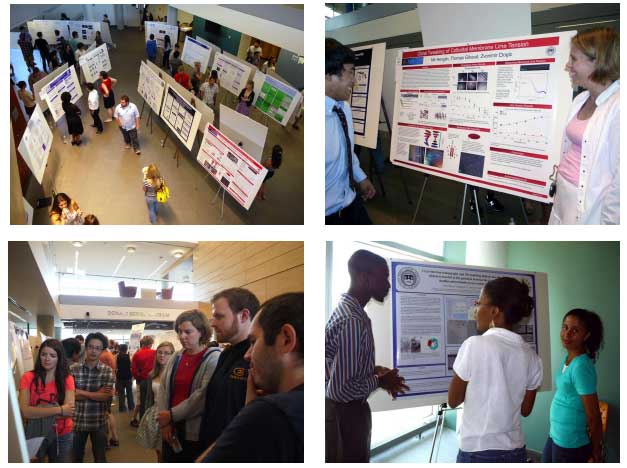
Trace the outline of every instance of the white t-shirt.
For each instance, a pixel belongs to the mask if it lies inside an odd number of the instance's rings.
[[[525,439],[521,427],[521,407],[526,390],[535,390],[541,385],[543,374],[542,362],[534,350],[517,334],[503,328],[491,328],[481,336],[470,337],[462,343],[453,367],[454,371],[460,378],[468,383],[466,390],[461,424],[457,423],[460,449],[467,452],[473,452],[487,450],[511,450],[524,447]]]
[[[99,108],[99,95],[98,91],[95,89],[91,91],[90,91],[88,95],[88,108],[91,110],[95,110]]]

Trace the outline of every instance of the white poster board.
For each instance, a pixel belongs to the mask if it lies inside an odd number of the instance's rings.
[[[140,72],[137,90],[142,97],[154,112],[159,115],[163,98],[165,83],[143,60],[140,65]]]
[[[255,106],[259,111],[268,116],[283,126],[287,125],[293,113],[299,104],[301,99],[301,94],[296,89],[273,77],[257,71],[255,75],[255,81],[261,83],[258,92],[256,88]]]
[[[36,105],[35,109],[28,122],[26,129],[18,146],[18,150],[29,168],[41,185],[49,154],[53,137],[52,132],[39,105]]]
[[[158,47],[164,48],[164,39],[165,35],[169,36],[172,46],[178,42],[178,26],[174,25],[175,26],[162,22],[144,22],[145,32],[145,41],[149,41],[150,34],[154,34],[155,38]]]
[[[200,62],[201,66],[200,70],[204,73],[206,70],[210,61],[212,51],[211,47],[189,36],[186,36],[181,57],[182,62],[184,62],[194,68],[195,62]]]
[[[33,94],[36,102],[41,108],[44,113],[47,109],[48,111],[48,106],[45,100],[45,98],[41,93],[42,89],[48,84],[54,80],[68,69],[68,64],[64,63],[59,67],[40,80],[33,84]]]
[[[42,32],[43,38],[52,46],[56,46],[56,37],[53,31],[58,30],[63,37],[67,40],[71,39],[72,32],[76,31],[78,34],[78,40],[87,45],[95,42],[96,31],[100,31],[103,42],[112,43],[109,27],[107,23],[98,22],[82,21],[52,20],[32,20],[27,23],[28,29],[34,40],[37,32]]]
[[[196,159],[218,183],[245,209],[249,210],[268,170],[244,151],[235,143],[210,124],[206,130]]]
[[[100,71],[108,72],[112,68],[108,52],[108,47],[106,43],[98,47],[97,47],[81,56],[79,60],[79,64],[81,67],[86,82],[93,83],[98,80]]]
[[[62,108],[61,95],[64,92],[69,92],[71,95],[71,102],[76,103],[83,94],[79,82],[75,67],[69,67],[56,78],[49,83],[41,90],[41,94],[45,99],[55,122],[56,122],[65,114]]]
[[[394,164],[461,182],[549,203],[550,178],[554,166],[559,162],[561,141],[572,96],[572,89],[564,67],[569,57],[570,39],[576,32],[566,32],[400,51],[398,56],[394,117],[390,155]]]
[[[128,347],[128,351],[131,355],[140,349],[140,341],[143,335],[145,327],[145,323],[136,324],[132,325],[131,330]]]
[[[87,45],[95,41],[97,31],[101,32],[102,40],[108,43],[112,42],[109,29],[107,23],[84,21],[66,21],[70,31],[70,38],[72,33],[76,31],[78,34],[78,41]]]
[[[68,41],[71,37],[68,28],[68,21],[54,20],[33,20],[27,22],[27,28],[34,41],[37,37],[37,32],[42,32],[43,39],[44,39],[48,42],[50,46],[56,46],[57,39],[53,31],[58,30],[63,37]]]
[[[212,69],[217,70],[221,88],[225,89],[236,96],[238,96],[241,91],[245,86],[251,75],[254,69],[247,64],[242,62],[223,53],[220,53],[215,55],[214,61]]]
[[[224,105],[220,104],[220,131],[257,161],[261,162],[264,147],[268,131],[267,127],[244,115]]]
[[[175,135],[183,142],[187,149],[191,151],[201,118],[200,112],[195,108],[173,88],[168,84],[165,91],[165,95],[160,115]]]
[[[211,55],[210,64],[213,63],[213,58],[214,60],[215,54],[222,53],[222,49],[217,45],[212,43],[201,37],[197,35],[195,39],[199,42],[208,46],[212,49]]]
[[[355,82],[351,96],[350,102],[352,113],[354,132],[355,144],[370,148],[376,149],[379,124],[385,55],[385,42],[352,48],[355,53]]]
[[[154,349],[157,349],[160,344],[164,342],[170,342],[174,347],[175,351],[179,351],[182,347],[177,332],[173,330],[169,330],[169,331],[158,334],[155,338]]]

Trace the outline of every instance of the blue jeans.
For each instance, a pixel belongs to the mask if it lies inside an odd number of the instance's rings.
[[[74,433],[70,432],[63,435],[57,436],[57,442],[53,443],[48,449],[48,463],[72,463],[72,455],[73,439]]]
[[[575,448],[564,448],[557,446],[549,436],[542,453],[541,463],[586,463],[592,454],[592,447],[591,443],[587,444],[587,445]]]
[[[156,224],[157,220],[158,208],[158,203],[155,197],[150,197],[146,196],[145,198],[149,213],[149,216],[151,224]]]
[[[466,452],[459,449],[456,462],[459,463],[525,463],[527,458],[526,447],[524,447],[512,450],[489,450],[473,452]]]
[[[106,447],[107,443],[106,436],[106,427],[104,426],[96,431],[74,431],[74,439],[73,443],[74,459],[74,463],[83,463],[86,443],[89,436],[91,438],[92,450],[95,463],[106,463]]]

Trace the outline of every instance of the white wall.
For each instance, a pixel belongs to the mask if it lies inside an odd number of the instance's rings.
[[[14,4],[10,6],[10,24],[11,29],[17,28],[20,24],[33,19],[60,19],[61,13],[65,13],[72,19],[76,19],[84,15],[84,6],[81,4],[64,4],[38,5],[24,4],[16,5]]]
[[[326,32],[326,37],[334,38],[344,44],[351,44],[404,35],[418,32],[420,28],[418,13],[417,9],[410,11],[374,20],[339,29]]]

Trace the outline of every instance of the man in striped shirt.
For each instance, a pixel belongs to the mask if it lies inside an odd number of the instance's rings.
[[[375,348],[371,322],[363,308],[372,298],[382,303],[390,290],[389,269],[384,258],[365,250],[358,250],[349,258],[348,266],[351,282],[348,292],[342,296],[326,325],[325,336],[325,373],[326,399],[325,406],[326,462],[368,462],[370,457],[371,415],[367,397],[378,388],[383,388],[393,397],[398,393],[404,393],[407,388],[397,370],[375,365]]]

